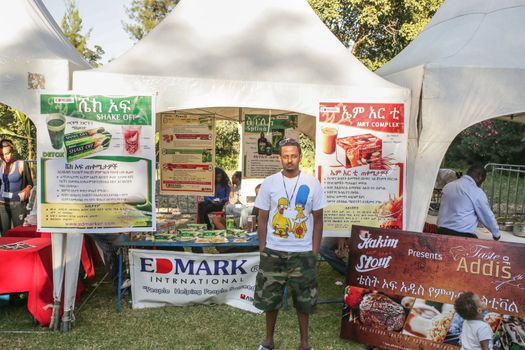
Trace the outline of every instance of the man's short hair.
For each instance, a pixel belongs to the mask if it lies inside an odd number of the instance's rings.
[[[301,147],[298,141],[292,138],[283,138],[279,143],[279,154],[280,156],[282,147],[287,146],[293,146],[297,147],[299,155],[302,155],[302,152]]]
[[[481,165],[472,165],[467,171],[467,175],[473,178],[474,179],[480,178],[485,179],[486,177],[486,172],[485,168]]]

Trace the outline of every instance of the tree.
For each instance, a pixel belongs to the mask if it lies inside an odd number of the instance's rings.
[[[517,123],[498,120],[487,120],[474,125],[462,131],[454,140],[447,151],[445,158],[445,164],[447,167],[460,168],[466,168],[473,164],[499,163],[504,164],[525,164],[525,160],[523,156],[525,153],[525,125]]]
[[[216,121],[216,165],[229,172],[237,170],[240,147],[240,136],[238,130],[238,124],[236,121],[222,120]]]
[[[440,6],[444,0],[309,0],[312,7],[321,19],[344,45],[351,48],[353,54],[371,70],[375,70],[390,60],[409,44],[422,30]]]
[[[130,7],[125,9],[132,22],[130,23],[123,23],[124,30],[129,34],[131,39],[136,41],[140,40],[165,18],[177,4],[181,0],[133,0]]]
[[[15,158],[33,160],[35,159],[34,141],[36,137],[36,128],[29,118],[23,113],[8,106],[0,103],[0,118],[1,122],[0,131],[0,139],[7,138],[13,141],[15,148]]]
[[[87,43],[89,39],[92,29],[89,29],[86,34],[82,34],[82,20],[80,16],[78,8],[76,6],[75,0],[68,0],[66,4],[66,12],[62,20],[61,27],[65,35],[69,41],[76,49],[92,66],[97,67],[105,51],[98,45],[94,45],[93,49],[89,48]]]

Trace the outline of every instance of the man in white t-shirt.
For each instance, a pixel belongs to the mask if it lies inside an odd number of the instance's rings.
[[[298,317],[300,334],[300,349],[312,349],[308,342],[308,329],[309,315],[314,312],[317,299],[316,257],[319,251],[323,227],[323,209],[326,205],[326,199],[320,184],[316,177],[300,172],[301,150],[299,143],[293,139],[284,139],[279,144],[279,155],[283,170],[265,179],[255,202],[255,207],[259,209],[258,228],[260,262],[255,291],[254,305],[266,313],[266,338],[258,349],[263,350],[272,349],[274,345],[274,330],[279,310],[282,305],[284,289],[287,284],[291,287],[294,303]]]

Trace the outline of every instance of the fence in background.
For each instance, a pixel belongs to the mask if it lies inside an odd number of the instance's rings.
[[[525,215],[525,165],[516,165],[489,163],[484,166],[487,172],[487,179],[483,185],[484,190],[488,197],[491,206],[496,217],[521,217]]]

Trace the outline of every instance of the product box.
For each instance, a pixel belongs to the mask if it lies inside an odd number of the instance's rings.
[[[112,135],[103,128],[95,129],[74,132],[64,135],[64,142],[66,149],[67,162],[70,162],[74,160],[86,157],[98,152],[108,149],[111,141]]]
[[[381,159],[382,155],[382,140],[376,136],[369,133],[365,134],[345,137],[336,140],[336,159],[346,168],[350,168],[370,164]]]

